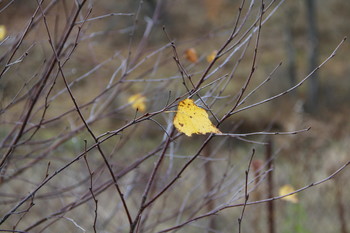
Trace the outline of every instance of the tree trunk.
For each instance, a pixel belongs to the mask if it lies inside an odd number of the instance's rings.
[[[270,233],[275,233],[275,220],[274,207],[274,203],[273,201],[269,201],[268,203],[267,201],[267,228],[268,226],[267,232]],[[272,138],[269,138],[268,144],[266,146],[265,158],[267,163],[267,168],[269,169],[273,169],[273,143]],[[274,187],[273,174],[273,170],[272,170],[268,173],[267,178],[267,198],[270,198],[274,196]]]
[[[289,81],[292,86],[296,85],[297,82],[296,77],[296,55],[294,43],[293,22],[295,18],[295,8],[292,6],[288,7],[288,9],[286,9],[286,17],[284,25],[285,33],[285,42],[287,57],[287,73]],[[294,3],[290,2],[289,4],[290,6]]]
[[[318,65],[318,37],[316,13],[316,9],[315,0],[305,0],[306,6],[307,17],[308,27],[308,38],[309,44],[308,49],[309,57],[308,55],[309,65],[309,70],[310,72],[315,69]],[[311,113],[315,113],[318,107],[319,89],[319,82],[316,71],[310,78],[308,82],[308,95],[306,103],[306,111]]]

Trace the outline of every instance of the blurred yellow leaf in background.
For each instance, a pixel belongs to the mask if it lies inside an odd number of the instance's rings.
[[[6,27],[4,25],[0,25],[0,41],[4,39],[6,36]]]
[[[194,48],[190,48],[186,50],[185,53],[185,58],[189,61],[193,63],[196,63],[198,60],[198,58],[196,50]]]
[[[282,196],[295,191],[295,190],[292,186],[287,184],[287,185],[282,186],[279,190],[279,196]],[[290,195],[283,198],[283,200],[285,200],[293,203],[297,203],[298,201],[297,195],[295,194],[291,195]]]
[[[132,108],[141,112],[145,112],[146,108],[146,103],[147,98],[141,94],[134,94],[128,98],[128,102],[131,104]]]
[[[208,63],[211,63],[213,61],[217,54],[217,50],[214,50],[213,52],[206,57]]]
[[[221,134],[220,130],[215,127],[210,120],[208,115],[206,111],[196,105],[192,99],[186,99],[180,102],[179,101],[177,112],[175,116],[173,121],[174,125],[180,132],[184,133],[188,136],[191,136],[193,134],[201,134],[212,133]]]

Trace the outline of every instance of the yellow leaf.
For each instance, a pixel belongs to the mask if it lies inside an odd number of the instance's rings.
[[[211,63],[213,61],[217,54],[217,50],[214,50],[213,52],[206,57],[208,63]]]
[[[189,61],[193,63],[196,63],[198,60],[198,58],[196,50],[194,48],[190,48],[186,50],[185,53],[185,58]]]
[[[294,192],[295,190],[292,186],[287,184],[287,185],[282,186],[279,190],[279,196],[282,196],[287,194],[290,193]],[[293,203],[297,203],[298,201],[297,195],[296,194],[292,194],[292,195],[287,196],[282,199]]]
[[[147,99],[146,97],[141,94],[134,94],[128,98],[128,102],[131,104],[132,108],[141,112],[145,112],[146,108],[146,104],[145,103]]]
[[[221,134],[220,130],[215,127],[210,120],[208,115],[206,111],[196,105],[192,99],[186,99],[180,102],[179,101],[177,112],[175,116],[173,121],[174,125],[180,132],[184,133],[188,136],[191,136],[193,134],[201,134],[212,133]]]
[[[6,36],[6,27],[4,25],[0,25],[0,41],[4,39]]]

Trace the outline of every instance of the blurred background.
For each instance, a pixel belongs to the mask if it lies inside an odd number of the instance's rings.
[[[119,128],[138,114],[128,105],[128,98],[135,93],[142,93],[147,99],[147,112],[159,111],[167,101],[186,93],[169,41],[173,39],[180,60],[195,82],[199,80],[208,65],[208,56],[219,49],[227,40],[236,21],[242,1],[233,0],[192,0],[96,1],[88,0],[79,14],[69,40],[65,46],[62,61],[67,60],[64,66],[65,75],[87,120],[91,120],[91,127],[97,136]],[[148,213],[151,223],[144,225],[139,232],[156,232],[173,226],[218,207],[223,203],[237,204],[244,202],[244,172],[247,168],[252,148],[256,150],[252,169],[250,202],[280,195],[280,188],[286,184],[298,189],[325,178],[349,161],[350,141],[349,103],[350,97],[350,83],[349,44],[347,40],[337,51],[336,55],[296,89],[270,102],[237,113],[220,127],[221,132],[247,133],[266,131],[293,131],[311,127],[309,131],[295,135],[255,136],[245,140],[215,138],[183,176],[185,180],[175,186],[172,194],[167,196]],[[248,88],[250,92],[272,73],[270,81],[251,96],[244,107],[283,92],[296,85],[329,57],[337,46],[350,33],[350,2],[342,0],[300,0],[272,1],[264,1],[266,11],[257,49],[256,68]],[[61,79],[53,72],[30,121],[10,163],[1,173],[2,181],[0,188],[0,216],[4,215],[44,179],[84,151],[84,140],[90,136],[83,127]],[[0,65],[2,71],[0,83],[0,124],[1,154],[5,154],[15,134],[28,99],[52,53],[44,21],[32,16],[38,8],[37,1],[0,1]],[[269,203],[247,206],[242,225],[244,232],[306,232],[350,233],[350,203],[350,173],[348,167],[334,178],[321,185],[298,193],[297,200],[282,199]],[[80,160],[61,173],[59,180],[54,180],[37,193],[34,208],[28,200],[26,208],[18,209],[19,213],[0,225],[0,229],[15,229],[31,232],[66,232],[92,231],[94,208],[92,200],[78,204],[79,200],[88,200],[89,178],[84,161]],[[126,129],[120,137],[109,140],[103,145],[118,176],[122,177],[121,184],[130,205],[136,208],[156,159],[152,158],[125,175],[117,172],[127,170],[130,164],[158,147],[164,137],[164,129],[169,130],[174,113],[169,112],[154,118],[163,128],[147,121]],[[111,185],[109,175],[95,149],[90,160],[99,201],[98,232],[128,232],[125,215]],[[243,46],[233,58],[214,74],[217,79],[230,73],[235,65],[239,66],[214,110],[220,117],[229,109],[223,97],[238,94],[251,71],[256,39],[255,35],[244,53]],[[217,214],[188,224],[176,232],[237,232],[241,207],[226,209]],[[153,194],[181,169],[188,156],[193,156],[204,140],[204,136],[194,136],[190,139],[183,136],[170,149],[178,157],[173,161],[169,154]],[[63,1],[44,1],[42,9],[48,9],[46,17],[54,44],[58,43],[76,3]],[[259,15],[261,1],[246,1],[239,22],[244,22],[234,42],[247,38],[244,32],[252,26]],[[11,60],[12,53],[31,19],[35,22]],[[195,58],[188,54],[189,48],[196,53]]]

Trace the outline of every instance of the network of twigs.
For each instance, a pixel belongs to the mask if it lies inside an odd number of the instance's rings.
[[[1,42],[1,65],[0,82],[10,83],[9,78],[17,85],[4,95],[0,112],[2,116],[0,179],[1,201],[0,232],[43,232],[59,221],[69,220],[79,230],[85,231],[91,228],[95,232],[101,231],[111,218],[118,216],[116,232],[170,232],[184,227],[201,219],[213,217],[224,210],[241,208],[237,228],[240,233],[246,206],[269,202],[300,192],[330,180],[348,166],[348,162],[326,178],[304,186],[289,194],[250,201],[250,194],[266,177],[274,169],[267,163],[261,167],[257,175],[251,172],[251,163],[256,152],[252,149],[247,160],[241,162],[244,166],[244,179],[239,182],[229,167],[211,182],[204,193],[199,191],[204,182],[200,174],[196,175],[194,169],[198,160],[205,166],[212,160],[222,159],[215,154],[231,138],[255,144],[267,144],[264,140],[257,141],[250,136],[290,135],[305,132],[308,128],[289,132],[267,131],[260,132],[234,133],[234,129],[225,129],[221,135],[209,134],[195,140],[201,140],[194,153],[188,154],[179,162],[175,161],[188,141],[192,140],[174,129],[171,114],[179,101],[185,98],[193,98],[208,111],[218,129],[236,114],[274,100],[295,90],[333,58],[345,40],[344,38],[323,62],[297,84],[275,95],[248,105],[248,99],[273,78],[281,63],[257,86],[251,87],[257,65],[261,29],[284,1],[272,1],[267,5],[262,1],[242,1],[231,26],[218,30],[216,35],[226,36],[214,59],[203,68],[195,70],[196,64],[188,64],[180,54],[179,45],[183,42],[174,40],[166,25],[162,28],[164,37],[169,41],[150,51],[147,45],[152,29],[157,26],[162,1],[158,1],[153,16],[148,22],[142,38],[138,40],[134,33],[138,30],[139,15],[142,8],[141,2],[134,13],[111,13],[95,17],[90,17],[94,5],[85,0],[71,2],[54,0],[47,4],[38,0],[36,9],[22,31],[16,36],[9,36]],[[98,64],[80,76],[71,75],[70,62],[86,43],[94,40],[95,34],[88,32],[89,27],[96,21],[111,17],[131,17],[129,45],[124,51],[116,50],[113,56]],[[141,91],[151,102],[158,98],[158,102],[145,113],[131,111],[130,105],[123,100],[134,87],[144,87]],[[117,63],[112,74],[97,93],[91,90],[90,100],[80,98],[77,92],[90,92],[84,89],[83,82],[88,80],[91,88],[95,87],[93,76],[111,62]],[[33,56],[37,42],[48,48],[34,74],[29,74],[24,78],[16,74],[23,64]],[[242,85],[237,92],[228,94],[227,89],[236,81],[235,77],[242,61],[247,56],[251,57],[250,68]],[[161,140],[148,151],[144,150],[143,140],[137,137],[138,127],[145,129],[145,121],[155,129],[145,137],[153,137],[155,131]],[[52,18],[60,3],[67,7],[65,25],[57,34]],[[149,78],[151,73],[162,75],[161,67],[176,67],[177,71],[171,77]],[[45,37],[32,44],[28,38],[33,35],[38,27],[44,27]],[[98,128],[107,118],[117,122],[117,127],[102,131]],[[53,109],[64,99],[70,101],[71,108],[60,111]],[[185,179],[195,180],[185,193],[180,193]],[[85,205],[78,218],[69,214]],[[180,204],[176,198],[179,193],[187,197]],[[220,143],[214,146],[210,142],[220,137]],[[154,97],[157,92],[165,93],[164,98]],[[78,146],[67,149],[67,143],[72,142]],[[113,210],[107,218],[104,209]]]

